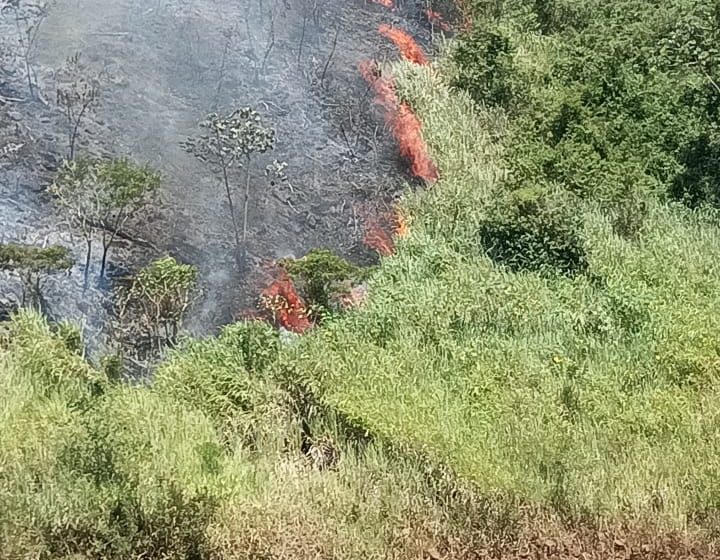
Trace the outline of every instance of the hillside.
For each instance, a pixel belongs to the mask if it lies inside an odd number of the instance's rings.
[[[395,252],[369,273],[367,302],[355,309],[330,315],[301,337],[286,337],[260,321],[231,324],[218,337],[184,342],[159,367],[152,385],[132,386],[118,380],[112,362],[95,369],[81,357],[76,332],[51,326],[33,313],[22,313],[0,327],[0,558],[296,559],[301,558],[716,558],[720,516],[720,383],[720,234],[718,180],[720,90],[716,47],[720,32],[720,7],[693,0],[558,1],[475,2],[463,31],[430,64],[394,63],[382,69],[418,116],[439,180],[407,192],[399,210],[408,233],[396,239]]]

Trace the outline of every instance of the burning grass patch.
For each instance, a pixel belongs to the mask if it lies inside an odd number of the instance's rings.
[[[427,147],[422,134],[422,124],[407,103],[401,102],[396,92],[393,78],[382,75],[380,69],[374,62],[365,61],[360,64],[360,73],[376,93],[376,102],[384,108],[387,123],[390,127],[399,146],[401,155],[411,163],[411,174],[428,182],[435,182],[438,177],[438,170],[428,153]]]

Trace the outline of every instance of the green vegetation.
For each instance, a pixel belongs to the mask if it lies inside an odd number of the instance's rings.
[[[160,184],[160,174],[147,166],[141,166],[124,158],[105,160],[89,158],[79,158],[64,161],[54,181],[49,190],[71,226],[82,235],[86,245],[85,280],[86,286],[91,262],[93,241],[97,233],[102,239],[102,253],[100,277],[104,277],[110,248],[125,231],[128,221],[146,208]]]
[[[226,559],[327,557],[354,558],[418,557],[442,538],[466,539],[491,520],[488,505],[455,483],[447,472],[427,468],[412,455],[398,454],[370,441],[361,448],[344,442],[342,423],[328,413],[304,414],[314,433],[338,444],[341,460],[332,471],[317,471],[303,454],[299,418],[293,406],[301,391],[285,378],[277,332],[260,323],[231,325],[217,338],[191,343],[159,368],[153,388],[116,383],[91,368],[35,315],[18,315],[0,330],[0,386],[3,402],[0,412],[0,558],[106,559],[151,558],[197,558]],[[461,498],[462,506],[450,506],[446,501],[451,492]],[[492,513],[508,527],[513,521]]]
[[[712,549],[720,529],[719,436],[720,225],[717,207],[716,48],[720,17],[712,4],[683,0],[666,2],[546,0],[476,2],[475,28],[452,45],[444,58],[428,67],[399,64],[393,68],[401,96],[416,110],[442,178],[428,189],[408,195],[402,212],[412,217],[410,233],[369,277],[368,300],[360,309],[325,316],[322,327],[289,342],[260,321],[227,326],[217,338],[182,343],[159,368],[151,388],[117,383],[117,363],[109,358],[100,373],[79,357],[77,338],[65,328],[55,335],[37,316],[22,314],[3,327],[0,347],[0,558],[154,558],[221,559],[521,557],[532,548],[541,559],[557,551],[542,535],[570,536],[597,559],[610,557],[602,531],[614,528],[608,544],[616,553],[640,533],[646,557],[674,531],[703,540],[692,556],[718,557]],[[324,250],[285,264],[314,303],[330,302],[334,286],[358,272]],[[675,548],[656,557],[675,558],[684,554]],[[167,272],[183,266],[168,260],[160,268]],[[326,453],[339,461],[317,462]]]
[[[718,446],[714,409],[718,398],[716,333],[720,300],[717,289],[720,234],[712,213],[696,213],[651,201],[640,239],[634,241],[615,235],[611,218],[593,203],[577,206],[587,263],[585,272],[572,277],[509,271],[486,256],[477,236],[506,183],[488,131],[487,114],[474,119],[471,98],[453,92],[438,69],[405,70],[403,88],[426,124],[425,133],[441,166],[443,180],[432,189],[408,201],[415,225],[395,258],[386,261],[371,283],[370,300],[365,309],[329,324],[303,347],[297,370],[317,384],[325,399],[374,433],[428,450],[487,492],[499,492],[548,505],[574,517],[645,518],[679,526],[700,515],[710,524],[718,497],[714,476]]]
[[[310,306],[312,315],[320,319],[330,313],[337,310],[336,300],[350,289],[352,283],[362,280],[367,274],[366,270],[356,266],[326,249],[314,249],[300,259],[286,259],[280,263],[287,271],[292,279],[298,287],[301,295]]]
[[[21,305],[40,311],[42,306],[42,280],[44,275],[55,273],[69,269],[73,265],[68,249],[60,246],[40,247],[11,243],[0,243],[0,270],[8,271],[16,274],[20,277],[22,284],[22,294]]]
[[[173,257],[167,256],[151,263],[139,271],[127,290],[119,290],[116,299],[117,314],[121,325],[122,334],[119,338],[132,346],[139,347],[144,340],[150,348],[159,352],[166,347],[176,346],[186,312],[191,304],[197,288],[198,271],[194,266],[178,263]]]

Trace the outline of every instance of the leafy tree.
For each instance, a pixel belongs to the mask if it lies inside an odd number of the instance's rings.
[[[56,273],[71,268],[73,263],[67,248],[59,246],[41,247],[11,243],[7,244],[3,243],[0,247],[0,270],[10,271],[18,274],[22,282],[22,306],[31,308],[40,311],[42,307],[41,283],[44,275]]]
[[[104,278],[108,253],[119,233],[123,231],[130,217],[135,215],[150,203],[151,196],[159,189],[161,178],[160,173],[146,166],[140,166],[124,158],[101,163],[98,168],[98,177],[103,196],[101,201],[103,210],[99,222],[102,226],[102,255],[100,276]]]
[[[119,291],[117,299],[117,315],[125,331],[125,339],[134,341],[135,337],[149,339],[152,348],[159,352],[165,347],[175,345],[187,311],[193,300],[197,287],[198,270],[193,266],[179,263],[172,257],[168,256],[157,260],[139,271],[129,289]]]
[[[94,237],[98,231],[102,240],[102,255],[100,277],[104,278],[109,250],[119,235],[125,228],[130,217],[135,215],[148,205],[152,195],[160,185],[160,174],[146,166],[140,166],[124,158],[106,161],[83,158],[64,162],[50,190],[72,226],[81,233],[86,243],[85,284],[87,286]]]
[[[92,247],[94,231],[97,223],[96,218],[100,213],[100,198],[97,191],[97,171],[91,160],[85,159],[79,159],[70,161],[64,161],[58,173],[54,182],[50,187],[50,192],[55,195],[57,204],[63,211],[64,216],[73,228],[81,234],[86,244],[86,255],[84,267],[84,285],[87,286],[89,271],[92,255]]]
[[[204,132],[197,137],[187,139],[182,145],[186,151],[194,155],[197,159],[210,165],[212,170],[221,175],[232,220],[237,252],[244,257],[246,252],[249,201],[252,175],[250,166],[253,156],[264,153],[274,148],[275,142],[275,130],[265,126],[259,113],[246,106],[227,115],[209,114],[199,125]],[[242,226],[242,235],[237,218],[234,197],[236,186],[231,179],[232,170],[244,167],[245,175],[245,183]]]

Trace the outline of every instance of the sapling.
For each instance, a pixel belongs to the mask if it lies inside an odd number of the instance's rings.
[[[98,101],[100,84],[99,76],[92,75],[89,69],[81,61],[81,54],[79,52],[67,59],[64,67],[57,72],[58,80],[56,88],[56,102],[65,115],[67,127],[68,153],[68,159],[72,160],[75,156],[75,148],[81,124]]]
[[[244,261],[247,249],[248,214],[252,180],[251,163],[255,155],[264,153],[274,148],[275,142],[275,130],[265,125],[260,114],[248,106],[224,115],[210,113],[199,125],[203,132],[199,136],[187,139],[182,146],[199,160],[208,164],[214,172],[221,176],[232,220],[236,248],[239,262]],[[232,171],[244,167],[245,175],[245,184],[243,204],[242,228],[238,222],[234,197],[237,187],[236,183],[232,180]]]

